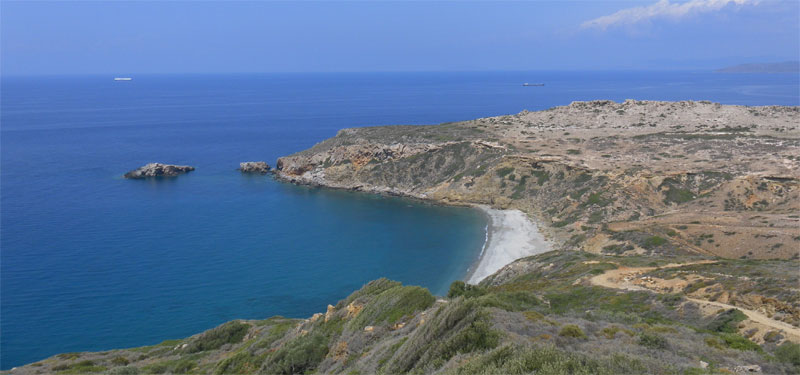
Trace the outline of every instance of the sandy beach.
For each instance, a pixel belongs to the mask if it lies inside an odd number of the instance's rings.
[[[551,249],[551,244],[545,240],[535,223],[529,219],[527,215],[519,210],[500,210],[481,205],[477,207],[485,212],[489,219],[487,234],[487,239],[476,267],[469,273],[466,282],[476,284],[514,260],[546,252]]]

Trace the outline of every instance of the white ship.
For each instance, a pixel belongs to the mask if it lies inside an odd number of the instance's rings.
[[[133,79],[129,77],[116,77],[115,76],[114,81],[130,81]]]

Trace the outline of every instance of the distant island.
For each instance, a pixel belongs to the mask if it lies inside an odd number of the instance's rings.
[[[721,73],[800,73],[800,61],[786,61],[788,62],[770,63],[756,63],[735,65],[715,70],[714,72]]]

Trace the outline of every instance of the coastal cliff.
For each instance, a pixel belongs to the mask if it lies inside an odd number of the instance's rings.
[[[452,204],[484,204],[499,208],[520,209],[544,224],[544,229],[563,248],[577,248],[596,253],[633,254],[703,254],[734,258],[763,259],[799,257],[800,253],[800,112],[797,107],[757,107],[729,106],[706,102],[655,102],[627,100],[623,104],[609,101],[577,102],[548,110],[430,126],[393,126],[347,129],[309,149],[278,160],[276,173],[279,179],[297,183],[414,197]]]
[[[417,198],[448,204],[485,205],[500,209],[518,209],[533,218],[557,250],[514,261],[475,285],[455,281],[446,296],[435,297],[425,289],[384,279],[372,281],[346,298],[305,319],[237,320],[194,336],[152,346],[95,353],[65,353],[9,371],[14,374],[87,373],[148,374],[152,373],[281,374],[316,373],[369,374],[423,373],[472,374],[574,373],[579,374],[680,373],[754,373],[787,374],[800,372],[800,185],[800,110],[796,107],[743,107],[701,102],[647,102],[630,100],[620,104],[608,101],[578,102],[548,110],[430,126],[393,126],[346,129],[310,149],[278,159],[274,176],[287,182]]]

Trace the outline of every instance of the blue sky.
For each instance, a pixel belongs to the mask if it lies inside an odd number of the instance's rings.
[[[800,1],[740,0],[641,1],[391,2],[230,2],[190,1],[156,2],[1,1],[0,6],[0,67],[3,75],[52,74],[120,74],[149,73],[387,71],[539,70],[544,69],[705,69],[740,63],[800,60]]]

